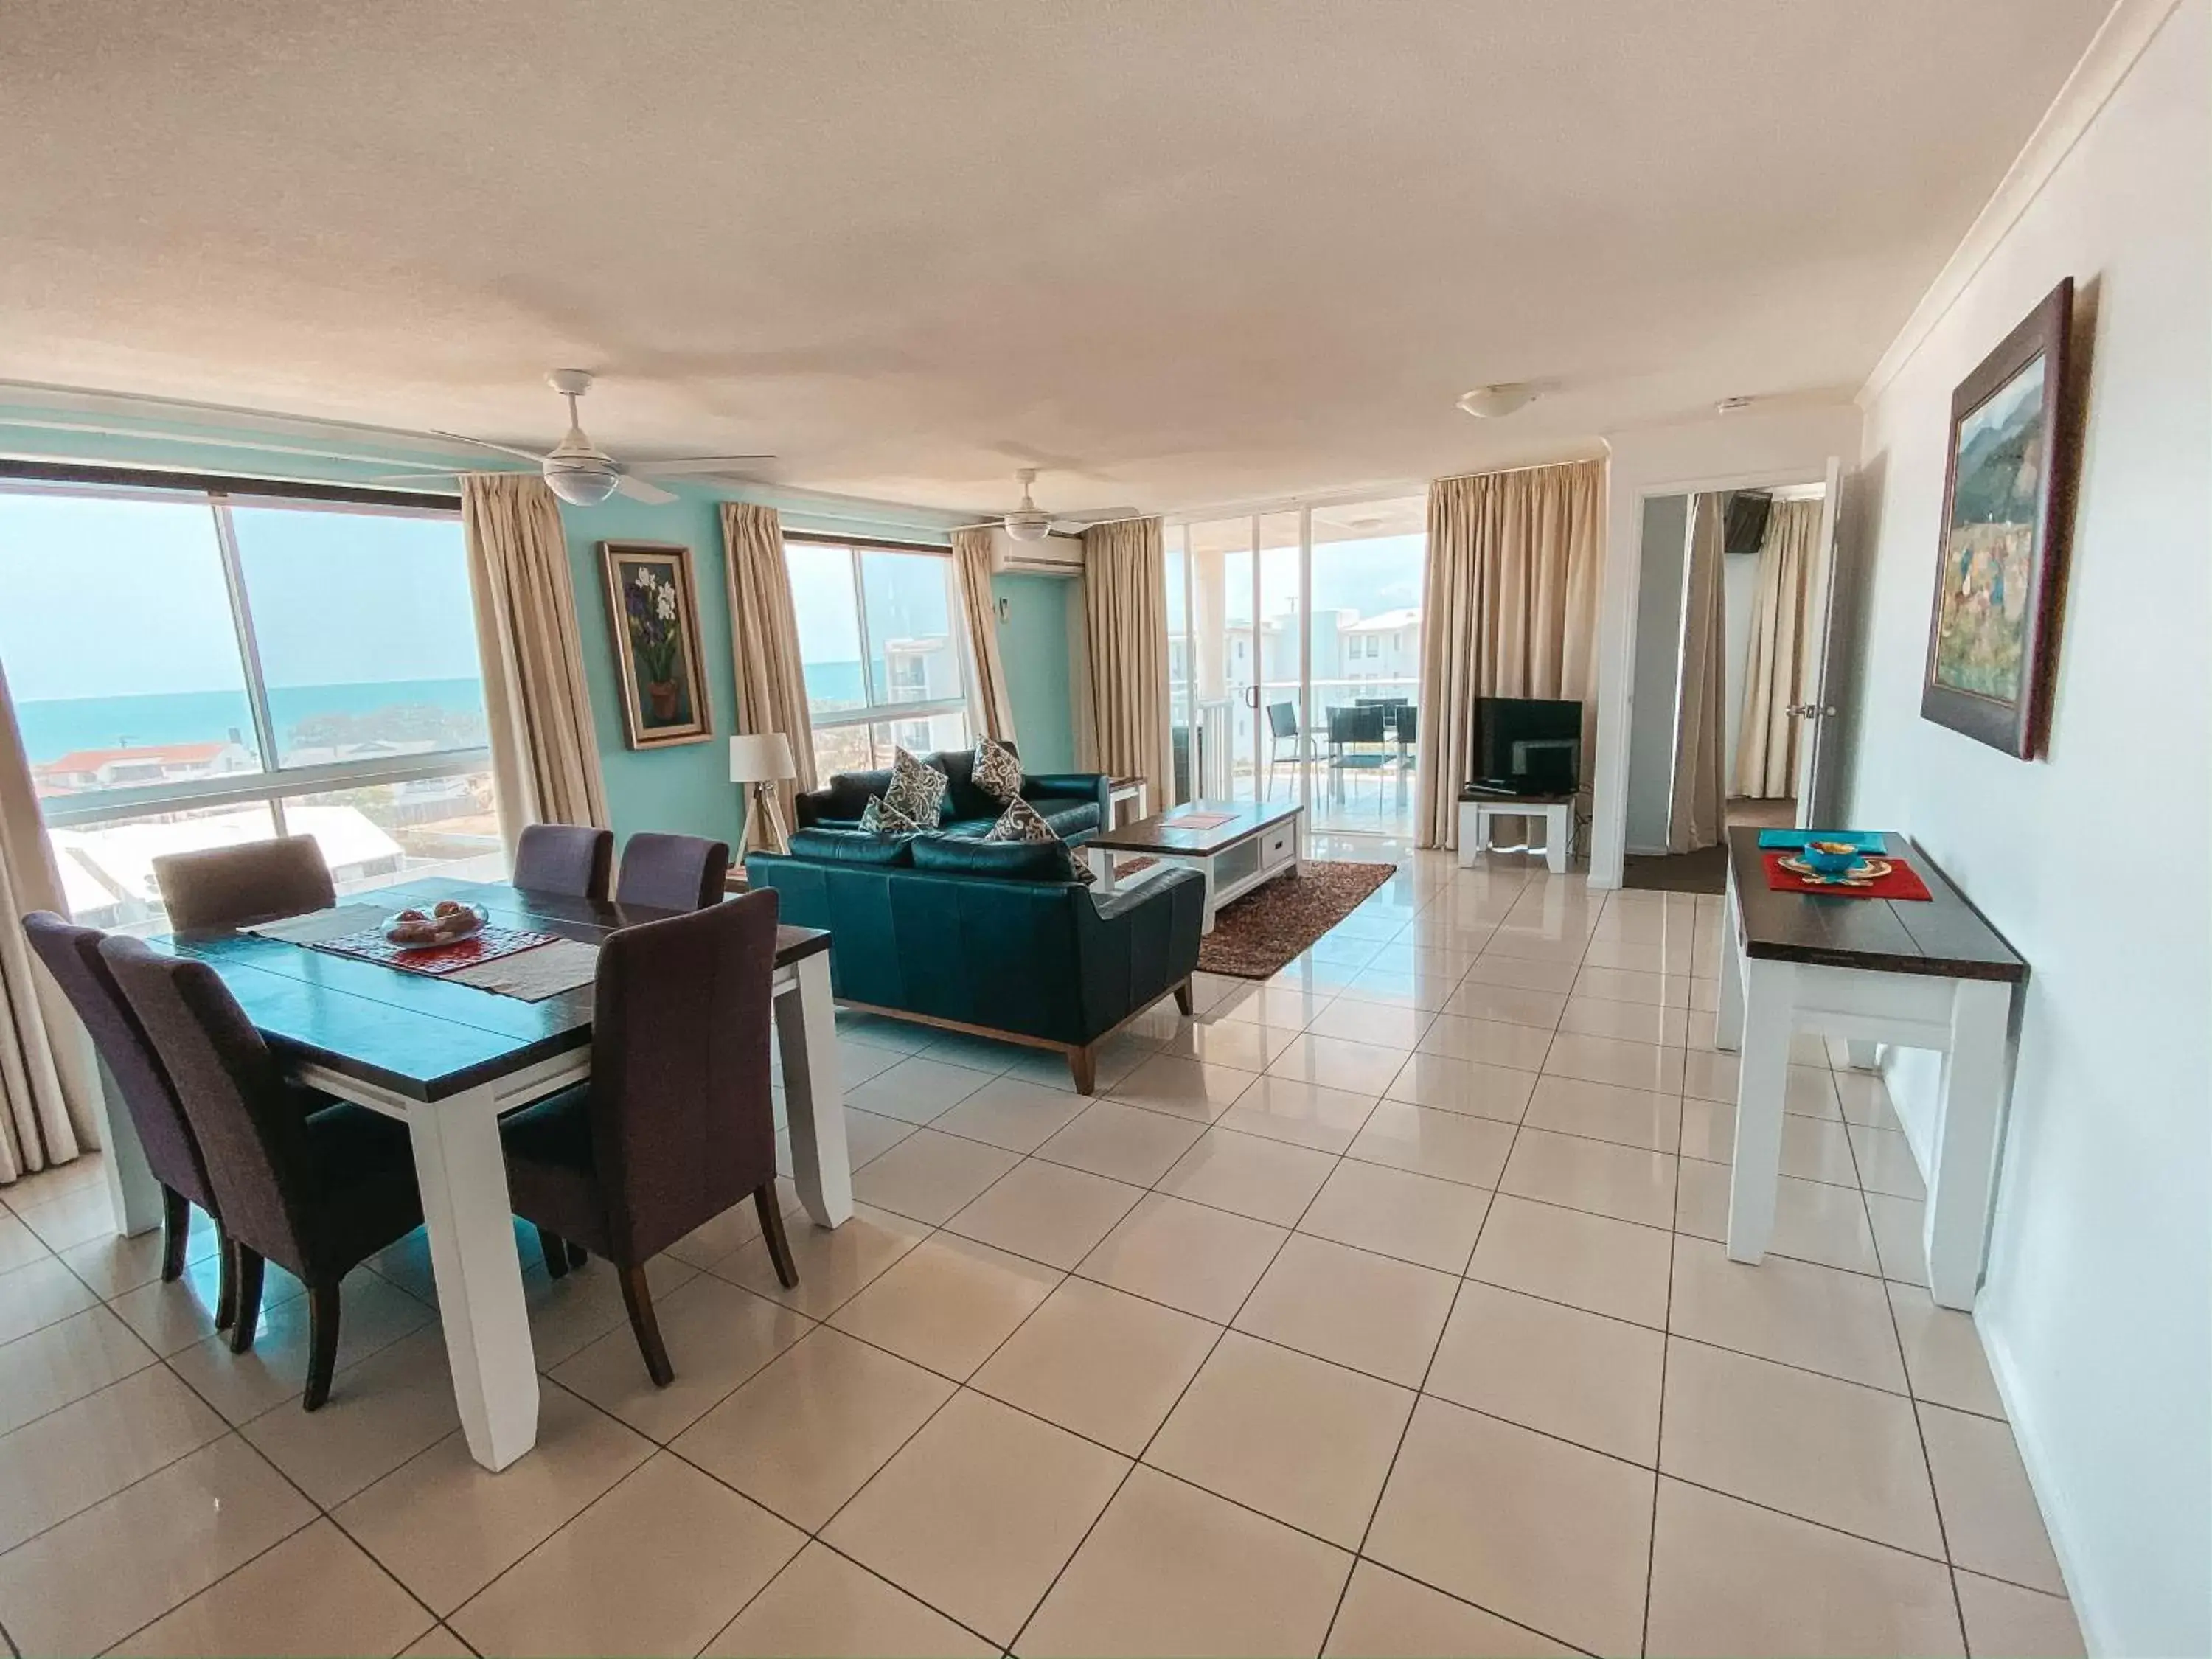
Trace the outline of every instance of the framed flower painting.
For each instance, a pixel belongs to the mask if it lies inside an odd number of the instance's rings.
[[[705,691],[691,550],[683,545],[607,541],[600,544],[626,743],[635,750],[705,741],[712,736],[712,717]]]

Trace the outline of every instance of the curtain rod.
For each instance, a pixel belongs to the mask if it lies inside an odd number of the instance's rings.
[[[1465,472],[1438,477],[1433,483],[1450,482],[1463,478],[1504,476],[1522,472],[1577,465],[1603,465],[1608,458],[1599,456],[1531,463],[1510,467],[1474,470]]]

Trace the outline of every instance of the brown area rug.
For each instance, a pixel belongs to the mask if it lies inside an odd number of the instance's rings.
[[[1390,863],[1318,860],[1304,860],[1298,877],[1282,876],[1265,884],[1216,913],[1215,931],[1202,940],[1199,960],[1200,970],[1231,976],[1262,980],[1273,975],[1314,943],[1394,875],[1397,866]]]

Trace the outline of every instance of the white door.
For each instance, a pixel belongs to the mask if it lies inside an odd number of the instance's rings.
[[[1805,701],[1791,705],[1787,713],[1800,722],[1796,792],[1799,828],[1837,828],[1826,818],[1834,811],[1838,751],[1843,727],[1838,699],[1843,665],[1832,647],[1843,560],[1839,556],[1838,527],[1840,507],[1841,461],[1832,456],[1827,461],[1817,565],[1810,578],[1814,605],[1808,626],[1811,651],[1802,685]]]

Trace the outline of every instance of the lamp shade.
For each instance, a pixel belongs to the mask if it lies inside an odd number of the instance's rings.
[[[795,776],[795,766],[787,738],[782,733],[736,735],[730,739],[730,775],[732,782],[742,784],[765,781],[777,781]]]

